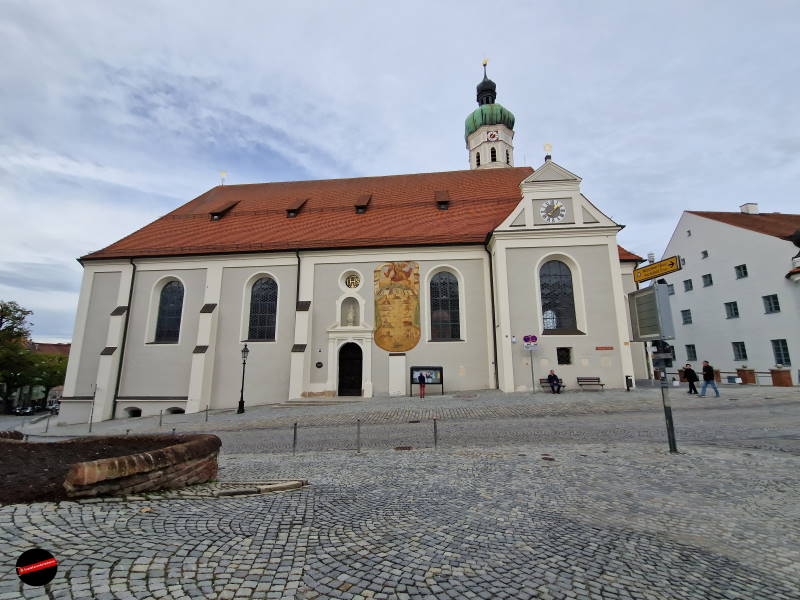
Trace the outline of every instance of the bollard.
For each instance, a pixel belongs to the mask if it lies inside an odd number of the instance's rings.
[[[49,426],[51,415],[48,415],[47,417],[45,430],[44,433],[48,433],[49,429]]]
[[[176,428],[172,428],[172,435],[175,435],[176,433]]]
[[[438,446],[438,427],[437,420],[434,416],[433,421],[434,445],[435,450]]]
[[[661,381],[661,389],[662,403],[664,409],[668,440],[669,449],[670,453],[678,453],[677,449],[672,415],[671,404],[669,398],[668,382],[665,375]]]
[[[209,406],[207,405],[205,409],[205,422],[208,422],[208,414]]]
[[[359,418],[357,421],[357,453],[360,453],[361,447],[361,422]]]
[[[163,418],[163,409],[161,409],[159,415],[159,428],[163,427],[162,426]]]
[[[24,438],[24,442],[25,440],[27,443],[28,439],[28,434],[25,434]]]
[[[91,433],[92,431],[92,427],[93,415],[90,415],[90,419],[88,425],[88,432]]]
[[[125,435],[129,435],[130,429],[126,429]]]
[[[293,426],[293,438],[292,451],[293,455],[296,454],[297,440],[297,427],[298,425],[296,421]]]

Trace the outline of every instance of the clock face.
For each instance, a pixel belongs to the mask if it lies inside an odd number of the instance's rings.
[[[540,208],[540,217],[547,223],[553,224],[561,222],[566,217],[566,208],[563,201],[555,199],[548,200],[543,203]]]
[[[496,131],[489,131],[487,134],[487,140],[490,141],[497,141],[499,138],[499,133]]]

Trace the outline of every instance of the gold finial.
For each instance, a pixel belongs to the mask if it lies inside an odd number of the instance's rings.
[[[487,66],[489,61],[488,58],[484,58],[482,62],[482,64],[485,68]]]
[[[552,146],[549,142],[544,145],[545,156],[545,160],[551,160]]]
[[[221,181],[221,185],[225,186],[224,185],[225,179],[227,176],[227,171],[221,171],[220,173]]]

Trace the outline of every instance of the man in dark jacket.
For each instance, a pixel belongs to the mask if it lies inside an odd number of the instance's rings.
[[[547,380],[553,394],[561,393],[560,392],[562,385],[561,385],[559,377],[555,374],[554,370],[550,370]]]
[[[706,397],[706,388],[710,385],[715,392],[716,397],[721,396],[715,382],[715,377],[714,368],[710,365],[708,361],[703,361],[703,383],[699,397]]]
[[[689,389],[688,394],[698,394],[695,382],[699,381],[699,377],[690,364],[686,364],[683,372],[683,376],[685,380],[689,383]]]

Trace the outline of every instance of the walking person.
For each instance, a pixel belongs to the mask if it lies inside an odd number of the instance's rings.
[[[559,394],[562,386],[559,377],[555,374],[554,370],[550,370],[547,380],[553,394]]]
[[[418,375],[417,380],[419,384],[419,395],[420,399],[425,399],[426,378],[424,373],[420,372]]]
[[[720,396],[720,394],[715,382],[715,377],[714,368],[710,365],[708,361],[703,361],[703,366],[702,370],[703,376],[703,383],[699,397],[706,397],[706,390],[709,385],[714,389],[716,398]]]
[[[690,364],[686,364],[683,373],[683,378],[687,381],[689,385],[689,389],[688,394],[698,394],[698,391],[695,385],[695,382],[699,381],[699,377]]]

